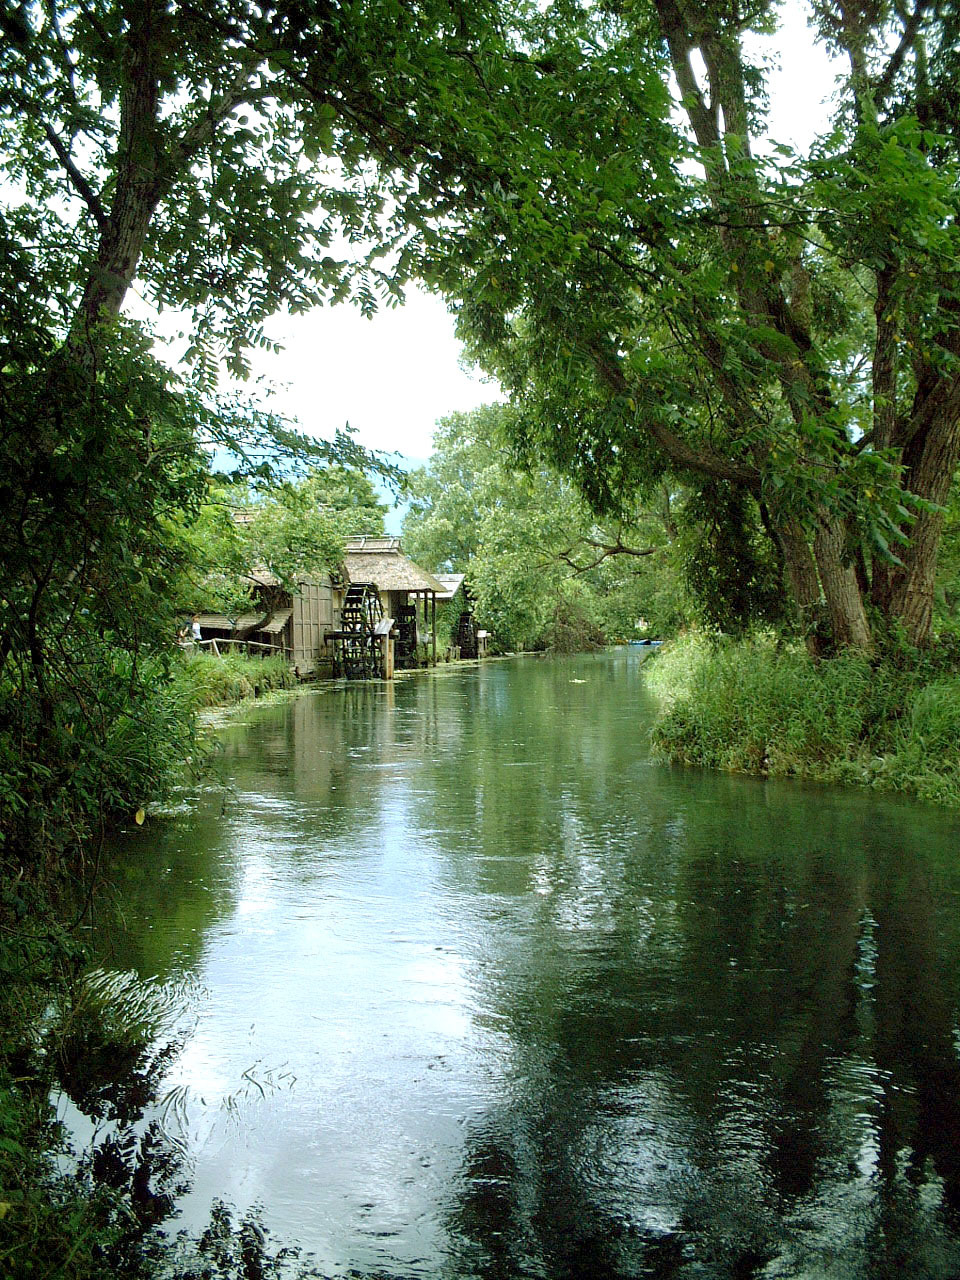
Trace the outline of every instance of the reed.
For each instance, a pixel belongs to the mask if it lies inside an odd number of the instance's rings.
[[[227,706],[276,689],[292,688],[297,682],[297,678],[289,663],[285,659],[277,657],[259,658],[232,652],[221,656],[201,652],[185,658],[177,674],[177,683],[189,692],[195,707]]]

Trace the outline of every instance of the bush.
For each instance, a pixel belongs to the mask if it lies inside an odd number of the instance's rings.
[[[853,650],[817,663],[801,648],[770,634],[735,642],[689,632],[670,645],[647,669],[647,682],[663,699],[663,713],[653,732],[655,748],[669,760],[730,771],[872,785],[947,804],[960,805],[960,765],[956,745],[960,738],[960,678],[939,674],[935,679],[924,666],[875,661]]]
[[[554,615],[545,632],[545,640],[550,650],[557,653],[566,654],[591,651],[604,647],[606,638],[601,628],[585,611],[577,601],[562,599],[557,604]]]
[[[182,763],[194,751],[194,705],[171,675],[166,657],[142,655],[97,638],[86,637],[64,653],[63,667],[43,690],[7,677],[0,684],[0,857],[6,865],[46,884],[61,885],[83,874],[105,828],[116,815],[136,813],[148,799],[165,797],[180,775]]]

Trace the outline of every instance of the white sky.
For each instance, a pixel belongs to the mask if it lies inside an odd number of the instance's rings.
[[[469,373],[461,364],[462,348],[454,334],[454,322],[441,299],[411,287],[404,306],[365,319],[356,308],[346,305],[320,309],[306,315],[278,318],[267,326],[270,336],[284,344],[280,355],[257,356],[256,369],[281,387],[272,403],[306,432],[328,439],[349,421],[358,441],[369,448],[399,453],[412,460],[424,460],[431,452],[433,431],[437,420],[456,410],[468,410],[502,397],[497,383],[482,381],[479,369]]]
[[[805,149],[817,133],[825,128],[829,118],[829,101],[836,87],[837,78],[850,70],[843,61],[829,58],[822,46],[814,46],[812,32],[808,24],[810,6],[800,0],[782,0],[778,13],[780,28],[775,37],[754,41],[750,47],[770,51],[777,61],[767,80],[771,105],[769,135],[773,140]]]

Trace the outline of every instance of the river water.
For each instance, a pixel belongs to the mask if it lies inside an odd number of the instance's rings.
[[[960,1275],[960,846],[955,815],[878,796],[669,769],[649,758],[651,706],[637,649],[571,659],[521,659],[420,674],[394,682],[324,688],[279,706],[253,708],[222,733],[222,783],[169,823],[129,833],[114,872],[128,927],[101,940],[106,964],[196,984],[187,1040],[167,1079],[168,1115],[188,1150],[192,1187],[183,1199],[181,1224],[201,1225],[214,1196],[245,1209],[258,1203],[269,1230],[310,1250],[325,1273],[442,1280],[585,1277],[952,1277]]]

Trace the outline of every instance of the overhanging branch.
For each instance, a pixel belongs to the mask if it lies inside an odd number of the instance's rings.
[[[576,575],[583,574],[597,567],[607,559],[619,555],[641,558],[655,554],[662,549],[658,546],[646,548],[636,548],[625,545],[619,537],[614,543],[604,543],[594,539],[582,538],[579,542],[600,552],[600,554],[588,564],[582,564],[574,558],[576,543],[566,550],[557,553],[559,559],[573,569]]]
[[[98,196],[79,170],[72,158],[69,151],[56,132],[48,122],[44,122],[43,128],[46,136],[62,165],[72,185],[90,210],[101,233],[107,228],[107,216]]]
[[[658,445],[676,466],[697,473],[710,475],[722,480],[745,486],[752,492],[759,490],[760,475],[756,468],[733,461],[707,446],[693,447],[652,415],[646,418],[643,425]],[[630,386],[615,358],[593,346],[589,350],[602,379],[615,394],[627,400],[630,396]]]

